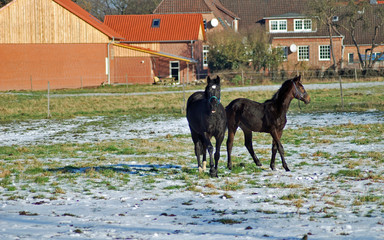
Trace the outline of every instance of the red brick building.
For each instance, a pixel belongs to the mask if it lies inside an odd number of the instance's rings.
[[[114,46],[119,48],[114,52],[114,64],[115,72],[120,74],[125,72],[129,79],[129,82],[144,82],[153,81],[154,77],[163,78],[173,78],[177,82],[190,81],[206,76],[206,70],[203,65],[203,44],[206,39],[203,21],[201,14],[153,14],[149,15],[118,15],[105,17],[105,24],[115,31],[122,35],[124,39],[120,41],[121,44]],[[116,76],[114,81],[121,82],[125,82],[124,76]],[[132,46],[136,46],[136,51],[132,51]],[[131,47],[126,49],[127,44]]]
[[[234,1],[230,0],[220,0],[224,6],[240,17],[239,30],[254,28],[260,28],[265,30],[269,34],[271,46],[278,47],[283,47],[285,51],[286,60],[283,64],[284,69],[293,71],[301,69],[328,69],[333,63],[329,50],[330,43],[328,31],[316,21],[307,17],[308,7],[308,0],[294,0],[284,1],[284,5],[281,0],[255,0],[253,1],[241,0]],[[346,31],[340,28],[341,36],[333,32],[333,45],[336,62],[340,68],[360,68],[357,51],[350,34]],[[372,32],[368,32],[367,28],[360,24],[356,28],[357,43],[364,58],[367,53],[364,50],[372,48]],[[376,41],[378,45],[374,50],[374,56],[384,52],[384,32],[382,28],[378,34]],[[365,12],[367,19],[368,25],[372,25],[382,20],[372,12]],[[370,1],[373,8],[384,8],[382,1]],[[384,67],[384,58],[376,63],[374,68]],[[338,16],[334,16],[336,21],[344,21]]]

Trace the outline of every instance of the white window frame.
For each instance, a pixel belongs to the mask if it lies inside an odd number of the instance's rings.
[[[287,32],[287,20],[270,20],[269,22],[269,26],[270,32]],[[275,25],[272,23],[275,23],[277,27],[277,29],[272,29],[272,25]],[[282,26],[285,26],[285,28],[282,28]]]
[[[310,51],[309,46],[307,45],[303,46],[298,46],[297,54],[298,58],[298,61],[309,61]],[[304,56],[304,53],[306,55]],[[303,58],[305,57],[306,57],[307,58]],[[304,51],[306,52],[303,52]]]
[[[381,52],[374,52],[371,54],[372,62],[376,57],[377,56],[381,54]]]
[[[169,64],[169,73],[170,73],[169,77],[172,77],[172,71],[173,69],[177,69],[178,71],[178,81],[180,81],[180,62],[178,61],[170,61]],[[172,63],[176,63],[179,65],[176,67],[172,67]]]
[[[348,64],[353,64],[354,62],[354,53],[348,53]]]
[[[319,61],[330,61],[331,59],[331,52],[330,45],[319,45]],[[326,53],[326,52],[323,51],[327,51],[326,48],[328,48],[328,55],[327,57],[324,57]]]
[[[294,31],[297,32],[308,32],[312,31],[312,20],[310,19],[294,19]],[[300,23],[301,27],[299,27],[298,28],[297,23]],[[306,24],[306,23],[310,23],[309,28]]]
[[[208,57],[209,49],[209,45],[203,45],[203,67],[208,67]]]

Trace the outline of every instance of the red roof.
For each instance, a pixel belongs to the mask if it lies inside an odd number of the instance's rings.
[[[52,0],[63,7],[69,11],[83,20],[111,38],[115,38],[122,39],[121,35],[117,33],[102,22],[100,21],[78,5],[72,1],[70,0]]]
[[[205,32],[203,22],[202,14],[152,14],[148,15],[113,15],[105,16],[104,23],[123,36],[126,42],[149,42],[172,41],[184,41],[199,40],[199,34],[202,33],[205,41]],[[152,25],[155,18],[160,20],[158,27],[153,27]]]

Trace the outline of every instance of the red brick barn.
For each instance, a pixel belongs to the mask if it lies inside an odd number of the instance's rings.
[[[109,61],[108,49],[113,41],[122,37],[70,0],[15,0],[0,9],[0,90],[41,89],[46,89],[49,80],[51,88],[79,88],[83,86],[97,86],[108,81]]]

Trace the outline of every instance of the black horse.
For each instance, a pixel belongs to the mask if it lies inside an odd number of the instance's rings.
[[[295,98],[300,100],[307,104],[310,102],[310,98],[303,86],[301,82],[301,76],[296,76],[295,78],[285,81],[277,92],[273,96],[270,100],[260,103],[244,98],[240,98],[232,101],[226,108],[228,127],[227,152],[228,154],[228,168],[232,169],[231,153],[235,134],[239,126],[243,130],[245,138],[245,145],[257,166],[261,166],[261,164],[254,152],[252,144],[252,132],[263,132],[270,133],[273,139],[272,148],[272,155],[270,165],[271,169],[275,171],[275,158],[277,151],[279,151],[284,169],[290,171],[284,159],[284,150],[280,140],[287,120],[286,115],[291,101]]]
[[[217,177],[218,162],[220,157],[220,148],[224,138],[226,129],[226,116],[225,110],[220,101],[220,77],[211,80],[208,76],[205,92],[200,91],[195,93],[190,96],[187,102],[187,112],[186,116],[190,127],[192,137],[195,147],[195,153],[198,163],[199,171],[205,171],[206,165],[206,151],[208,150],[210,161],[210,175],[213,177]],[[212,154],[213,156],[213,148],[210,139],[214,136],[216,140],[216,150],[214,156],[215,160],[215,164],[213,164]],[[201,166],[200,155],[203,155],[203,167]]]

